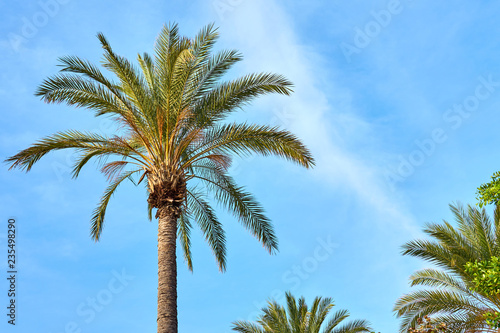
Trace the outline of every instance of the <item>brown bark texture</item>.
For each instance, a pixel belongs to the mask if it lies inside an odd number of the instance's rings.
[[[177,220],[178,216],[175,210],[170,207],[163,207],[158,210],[158,280],[158,295],[157,333],[178,333],[177,308],[177,276],[176,253]]]

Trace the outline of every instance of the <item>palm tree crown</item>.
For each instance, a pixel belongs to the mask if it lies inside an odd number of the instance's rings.
[[[458,204],[450,206],[457,223],[457,228],[445,221],[441,224],[428,224],[424,230],[434,240],[416,240],[405,244],[403,254],[421,258],[437,266],[439,269],[429,268],[417,271],[410,278],[412,287],[418,285],[427,287],[426,289],[414,291],[400,298],[397,302],[394,309],[399,317],[403,318],[400,332],[405,332],[416,325],[418,318],[429,315],[433,316],[434,322],[444,322],[451,332],[498,332],[488,326],[484,314],[500,310],[500,299],[498,295],[492,295],[474,290],[473,276],[467,272],[467,263],[487,260],[500,254],[500,206],[495,207],[493,222],[484,209],[479,209],[469,205],[466,209]]]
[[[93,110],[97,117],[110,117],[123,128],[115,135],[109,136],[72,130],[58,133],[41,139],[30,147],[7,159],[11,167],[29,171],[36,162],[51,150],[76,149],[80,154],[73,167],[73,176],[77,177],[84,166],[92,159],[102,162],[102,172],[111,180],[91,218],[91,236],[96,242],[101,236],[108,202],[120,184],[128,179],[138,184],[144,181],[148,192],[149,218],[154,208],[159,219],[158,231],[159,279],[159,332],[176,332],[176,238],[179,239],[188,267],[192,269],[190,234],[193,222],[199,226],[212,250],[221,271],[226,269],[225,234],[206,193],[236,216],[239,220],[271,253],[277,250],[277,239],[270,221],[255,198],[242,187],[237,185],[228,172],[233,156],[243,156],[253,153],[278,156],[310,168],[315,163],[308,149],[291,133],[271,126],[229,122],[226,117],[261,95],[272,93],[288,95],[292,92],[292,83],[282,76],[270,73],[250,74],[231,81],[220,82],[221,77],[236,63],[243,59],[240,53],[233,50],[225,50],[212,54],[214,44],[218,37],[217,29],[210,25],[201,30],[194,39],[180,36],[177,25],[170,25],[163,28],[156,41],[153,57],[146,53],[137,57],[138,66],[115,53],[102,33],[97,35],[104,51],[103,67],[117,77],[113,80],[104,75],[98,67],[87,61],[75,56],[60,57],[61,73],[45,80],[35,93],[48,103],[64,103]],[[168,317],[169,324],[164,324],[163,317]]]
[[[370,332],[369,323],[364,320],[356,320],[340,325],[349,315],[348,310],[340,310],[334,313],[328,322],[324,322],[334,306],[333,300],[329,298],[316,297],[310,310],[302,296],[298,301],[287,291],[286,296],[287,309],[280,305],[275,301],[269,302],[267,307],[262,309],[263,314],[258,318],[257,323],[253,323],[244,321],[238,321],[233,324],[233,330],[242,333],[345,333]]]
[[[250,153],[280,156],[310,168],[314,163],[309,151],[294,135],[275,127],[221,122],[228,115],[260,95],[268,93],[290,94],[292,84],[282,76],[274,74],[251,74],[229,82],[219,83],[219,79],[234,64],[242,59],[240,54],[233,50],[210,54],[218,35],[212,24],[207,26],[193,39],[179,36],[177,25],[165,26],[155,44],[155,58],[146,53],[137,57],[139,68],[114,52],[103,34],[97,34],[104,51],[103,66],[117,76],[118,82],[111,81],[94,65],[75,56],[61,57],[61,73],[46,80],[35,93],[48,103],[65,103],[94,110],[96,116],[110,116],[124,127],[124,134],[111,137],[71,130],[47,137],[6,160],[14,166],[29,171],[38,160],[50,151],[73,148],[82,153],[73,167],[73,176],[77,177],[84,165],[94,158],[119,157],[113,161],[104,163],[101,169],[111,181],[92,217],[91,234],[96,241],[101,235],[107,204],[120,183],[136,174],[140,176],[138,182],[147,179],[149,209],[158,208],[167,203],[181,210],[179,235],[188,265],[192,267],[189,246],[191,219],[195,220],[205,235],[216,256],[221,269],[225,268],[224,234],[211,206],[205,198],[200,187],[204,185],[216,199],[236,215],[245,226],[253,232],[269,251],[277,250],[277,241],[270,222],[263,214],[261,207],[250,194],[236,184],[227,172],[231,162],[231,155],[243,156]],[[193,186],[186,185],[192,179]]]

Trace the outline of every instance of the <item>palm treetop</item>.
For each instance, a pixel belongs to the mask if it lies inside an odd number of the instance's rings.
[[[397,301],[394,310],[398,316],[402,318],[401,332],[405,332],[409,329],[416,326],[418,318],[426,316],[432,316],[434,322],[445,323],[451,332],[498,332],[486,323],[485,314],[500,311],[500,295],[492,295],[475,289],[472,275],[467,271],[468,263],[487,261],[492,258],[500,255],[500,206],[496,207],[493,219],[489,217],[485,209],[479,209],[469,204],[466,208],[459,204],[454,204],[450,206],[456,221],[456,226],[446,221],[440,224],[432,223],[426,225],[424,232],[430,236],[430,240],[421,239],[408,242],[403,247],[403,254],[423,259],[437,266],[437,268],[428,268],[417,271],[410,278],[411,286],[424,286],[424,289],[413,291],[403,296]]]
[[[369,323],[365,320],[355,320],[345,323],[342,322],[350,316],[347,310],[339,310],[333,313],[327,322],[327,318],[334,306],[333,299],[328,297],[316,297],[313,302],[312,306],[309,308],[303,296],[297,300],[290,292],[286,292],[286,308],[275,301],[269,301],[267,307],[262,308],[262,315],[258,318],[256,323],[244,321],[237,321],[233,323],[232,330],[242,333],[345,333],[370,332]]]
[[[104,52],[102,66],[115,76],[117,80],[109,79],[98,66],[76,56],[60,57],[60,73],[45,80],[35,93],[48,103],[64,103],[93,110],[96,117],[110,117],[120,125],[123,133],[110,136],[73,130],[64,131],[44,138],[6,160],[14,168],[29,171],[37,161],[50,151],[64,149],[74,149],[80,153],[73,167],[72,174],[75,178],[89,161],[95,159],[101,162],[101,170],[108,178],[110,183],[91,219],[91,236],[96,242],[102,234],[107,204],[119,185],[128,178],[138,184],[144,181],[147,187],[150,220],[153,209],[157,209],[156,217],[172,213],[178,220],[178,232],[188,266],[192,268],[190,249],[190,235],[191,223],[193,218],[202,230],[216,257],[221,270],[225,269],[225,235],[204,192],[211,192],[215,200],[232,212],[262,243],[269,252],[277,251],[277,240],[270,222],[253,196],[237,185],[227,172],[233,156],[240,157],[253,153],[278,156],[309,168],[315,163],[308,149],[291,133],[272,126],[227,122],[226,117],[261,95],[272,93],[288,95],[292,92],[292,83],[280,75],[269,73],[249,74],[235,80],[220,82],[221,77],[236,63],[242,60],[241,54],[234,50],[224,50],[211,54],[219,33],[213,25],[207,25],[194,39],[180,36],[176,23],[163,28],[156,41],[153,55],[146,53],[137,55],[137,65],[115,53],[102,33],[97,35]]]

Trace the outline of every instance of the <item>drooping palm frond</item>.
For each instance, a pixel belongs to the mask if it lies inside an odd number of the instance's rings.
[[[106,189],[103,196],[100,201],[98,207],[94,211],[91,220],[91,237],[96,241],[98,241],[102,232],[106,210],[110,199],[115,192],[119,185],[125,180],[130,178],[134,174],[141,171],[139,170],[135,170],[126,172],[125,172],[110,183],[110,184]]]
[[[91,110],[96,117],[108,116],[119,125],[119,130],[111,136],[75,131],[61,132],[40,140],[30,147],[7,159],[13,168],[29,171],[33,165],[49,152],[64,149],[74,149],[79,153],[72,174],[76,179],[87,162],[96,159],[110,183],[91,219],[91,235],[94,240],[99,240],[102,231],[107,204],[118,186],[125,180],[134,175],[140,176],[138,184],[144,181],[149,192],[148,214],[151,219],[153,209],[158,209],[158,202],[178,202],[182,211],[178,216],[178,235],[188,268],[192,269],[190,229],[195,225],[200,228],[215,256],[220,269],[225,271],[226,265],[225,235],[222,226],[210,204],[210,199],[220,203],[232,213],[263,245],[269,252],[277,251],[277,238],[271,223],[256,199],[227,174],[232,158],[250,154],[271,155],[286,159],[308,168],[315,164],[308,149],[293,134],[275,127],[246,124],[220,123],[231,113],[240,109],[259,96],[272,93],[290,95],[293,84],[281,75],[270,73],[255,73],[224,82],[219,81],[234,64],[242,60],[241,54],[234,50],[213,51],[219,34],[213,24],[206,26],[193,38],[181,36],[177,24],[171,24],[163,27],[157,38],[152,54],[138,54],[136,64],[119,55],[101,32],[96,35],[103,50],[102,68],[76,56],[60,57],[60,73],[46,79],[34,93],[47,103],[62,103]],[[162,187],[190,182],[184,191],[181,187],[176,193],[164,191]],[[157,198],[152,195],[160,192],[173,198]],[[213,196],[208,198],[200,194],[206,192]],[[193,190],[198,186],[205,186],[201,191]]]
[[[398,316],[402,317],[401,332],[407,332],[409,328],[415,327],[418,319],[426,315],[431,316],[438,322],[443,322],[454,332],[492,332],[482,315],[488,311],[500,311],[500,300],[498,295],[489,295],[473,290],[472,276],[465,269],[467,263],[488,260],[500,251],[499,227],[500,223],[500,206],[496,208],[493,222],[484,209],[479,209],[470,205],[466,208],[459,204],[449,205],[456,221],[456,227],[445,221],[441,224],[428,224],[423,231],[430,236],[432,240],[416,240],[409,242],[403,246],[403,254],[423,259],[437,266],[439,269],[429,268],[418,271],[410,277],[411,286],[424,286],[428,289],[414,291],[401,297],[395,304],[394,310]]]
[[[275,301],[269,301],[267,307],[262,309],[262,315],[258,318],[256,323],[241,321],[237,321],[233,323],[232,330],[245,333],[294,333],[298,332],[303,333],[345,333],[368,332],[371,330],[367,321],[363,320],[356,320],[345,323],[342,322],[350,316],[347,310],[340,310],[332,314],[331,318],[328,322],[324,322],[334,307],[333,299],[329,298],[316,297],[311,308],[308,307],[303,297],[297,299],[287,291],[286,296],[286,308]]]
[[[91,157],[102,156],[109,156],[113,155],[126,157],[131,159],[138,163],[144,164],[148,162],[140,159],[145,157],[130,145],[126,145],[112,138],[102,136],[97,134],[74,131],[66,131],[49,136],[40,140],[30,147],[7,159],[6,162],[11,163],[11,168],[19,168],[26,171],[30,171],[33,165],[49,152],[57,150],[68,149],[73,149],[91,155],[79,161],[75,168],[75,172],[81,169],[80,164],[87,162]]]
[[[222,225],[217,218],[213,209],[210,205],[204,198],[204,195],[200,192],[193,189],[188,190],[188,209],[195,218],[197,223],[200,228],[216,259],[220,270],[223,271],[226,269],[226,248],[225,246],[226,242],[225,233]]]
[[[337,329],[329,330],[331,331],[325,330],[324,333],[349,333],[368,332],[368,330],[370,330],[369,326],[369,322],[365,320],[354,320],[345,324]]]
[[[185,212],[178,218],[178,235],[181,245],[183,251],[183,255],[189,270],[193,271],[192,257],[191,250],[191,231],[192,225],[190,220],[190,216]]]
[[[271,254],[277,250],[278,244],[274,229],[269,219],[265,216],[263,208],[261,206],[250,193],[246,192],[244,188],[236,185],[232,177],[210,160],[200,161],[192,167],[195,172],[192,176],[196,179],[199,179],[214,196],[215,200],[221,204],[241,222],[263,245]]]
[[[243,321],[236,321],[233,326],[233,330],[242,333],[266,333],[266,331],[261,327],[254,323],[251,323]]]

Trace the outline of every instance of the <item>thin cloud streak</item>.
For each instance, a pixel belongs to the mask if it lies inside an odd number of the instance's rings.
[[[352,135],[352,141],[359,141],[359,131],[372,134],[371,125],[354,113],[349,103],[349,92],[342,88],[335,87],[339,92],[338,96],[326,96],[322,90],[316,87],[318,79],[315,75],[322,72],[311,59],[319,59],[321,64],[321,57],[299,43],[295,37],[293,25],[283,10],[273,1],[246,1],[225,14],[221,27],[222,36],[243,52],[245,58],[244,65],[253,71],[259,70],[283,73],[296,84],[295,92],[292,98],[279,100],[276,105],[269,105],[266,109],[270,110],[281,107],[294,116],[292,121],[287,127],[301,138],[313,152],[318,162],[313,172],[318,181],[328,181],[331,185],[355,192],[360,201],[373,208],[384,221],[379,227],[387,227],[387,223],[399,229],[409,237],[421,235],[411,215],[405,212],[401,202],[396,201],[394,197],[397,193],[392,191],[385,183],[383,170],[371,161],[346,151],[345,143],[349,143],[350,138],[344,135]],[[330,103],[336,99],[343,99],[339,106],[333,108]],[[369,145],[372,139],[365,138],[361,144]],[[337,121],[332,123],[331,118]]]

